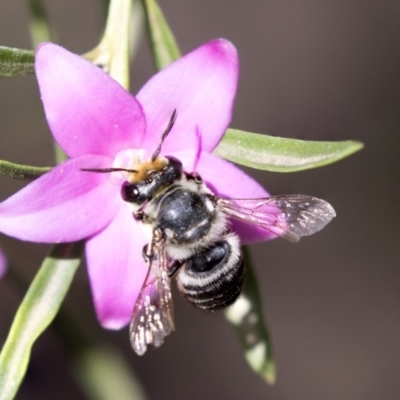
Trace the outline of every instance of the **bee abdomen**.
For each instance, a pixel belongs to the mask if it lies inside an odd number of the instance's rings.
[[[182,266],[177,277],[178,288],[182,295],[193,305],[204,310],[216,310],[224,308],[228,306],[234,302],[240,294],[242,288],[244,277],[244,265],[238,237],[234,234],[230,232],[223,240],[216,242],[211,246],[206,248],[200,253],[193,256],[185,261]]]

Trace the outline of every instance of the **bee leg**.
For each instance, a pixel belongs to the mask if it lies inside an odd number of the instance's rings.
[[[164,232],[161,227],[157,227],[153,229],[152,245],[154,245],[161,242],[161,241],[165,240],[165,236]]]
[[[153,260],[154,254],[153,248],[164,240],[165,240],[165,236],[163,230],[160,228],[155,228],[153,231],[152,239],[150,243],[145,245],[142,250],[142,255],[145,261],[145,262],[149,262]],[[142,213],[145,215],[147,214]]]
[[[143,221],[145,219],[145,215],[144,211],[140,210],[134,213],[133,214],[133,215],[135,219],[135,220],[139,221]]]
[[[134,216],[135,220],[145,222],[147,218],[147,215],[144,211],[145,208],[148,203],[148,201],[145,201],[138,210],[133,213],[133,218]]]
[[[178,272],[179,270],[182,266],[184,262],[185,261],[179,261],[177,260],[169,267],[168,271],[168,275],[170,279],[174,278]]]
[[[142,251],[142,255],[145,262],[148,263],[152,260],[154,254],[150,251],[149,250],[149,244],[147,244],[143,247]]]

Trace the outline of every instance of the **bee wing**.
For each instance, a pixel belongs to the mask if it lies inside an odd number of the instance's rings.
[[[142,355],[146,352],[148,347],[158,347],[162,345],[165,337],[169,335],[174,329],[173,306],[172,301],[170,281],[168,273],[168,260],[164,246],[164,242],[153,246],[153,253],[149,263],[149,273],[135,305],[129,331],[131,344],[133,349],[138,355]]]
[[[265,198],[257,199],[228,199],[218,198],[217,201],[218,206],[224,213],[233,218],[265,229],[292,242],[298,242],[302,236],[309,236],[320,230],[336,216],[335,212],[332,206],[325,201],[317,198],[305,195],[282,195]]]

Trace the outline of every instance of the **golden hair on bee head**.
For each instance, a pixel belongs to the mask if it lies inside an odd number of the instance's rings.
[[[168,163],[168,159],[161,157],[156,157],[153,161],[153,159],[134,166],[134,171],[129,173],[127,181],[131,183],[137,183],[142,182],[149,178],[152,174],[156,172],[161,171],[166,167]]]

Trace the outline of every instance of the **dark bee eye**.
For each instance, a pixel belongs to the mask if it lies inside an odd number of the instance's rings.
[[[137,186],[128,182],[124,182],[121,188],[121,195],[123,199],[124,200],[128,202],[134,202],[138,197],[140,193],[140,192]]]
[[[169,161],[168,165],[164,167],[165,171],[163,170],[164,174],[170,175],[171,182],[180,178],[182,173],[182,165],[181,161],[171,156],[166,156],[167,160]]]

